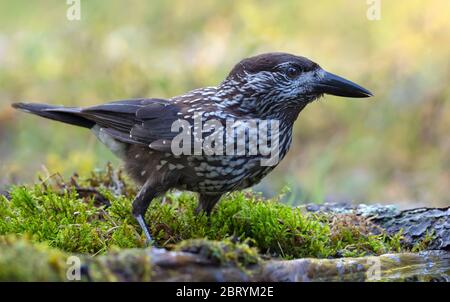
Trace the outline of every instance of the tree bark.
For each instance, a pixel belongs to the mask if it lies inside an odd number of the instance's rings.
[[[401,230],[404,237],[404,242],[407,246],[412,247],[416,243],[426,238],[427,234],[433,236],[427,247],[428,250],[450,250],[450,207],[442,208],[420,208],[404,210],[398,210],[395,206],[367,205],[362,204],[357,206],[342,204],[337,204],[329,203],[321,205],[309,205],[305,206],[306,210],[312,212],[322,212],[340,214],[348,214],[352,213],[363,216],[369,219],[374,223],[384,229],[391,235],[395,234]]]

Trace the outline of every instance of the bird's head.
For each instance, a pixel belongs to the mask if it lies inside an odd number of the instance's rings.
[[[235,94],[234,99],[238,100],[242,96],[239,106],[244,109],[272,114],[278,112],[301,110],[306,104],[318,98],[324,94],[329,94],[343,97],[360,98],[371,97],[372,93],[366,89],[350,81],[326,71],[317,64],[306,58],[284,53],[267,53],[244,59],[235,66],[221,86],[225,91],[231,87],[235,87]]]

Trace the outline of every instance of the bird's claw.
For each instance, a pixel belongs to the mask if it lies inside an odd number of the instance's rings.
[[[145,245],[147,247],[153,247],[154,245],[154,241],[151,235],[148,227],[143,217],[143,215],[136,215],[136,217],[135,217],[141,228],[144,232],[145,238],[146,236]]]

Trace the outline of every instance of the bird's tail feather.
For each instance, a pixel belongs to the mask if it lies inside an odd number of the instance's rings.
[[[56,106],[46,104],[28,103],[13,103],[12,107],[22,111],[40,116],[49,119],[87,128],[92,128],[96,123],[85,118],[80,115],[81,109],[79,108]]]

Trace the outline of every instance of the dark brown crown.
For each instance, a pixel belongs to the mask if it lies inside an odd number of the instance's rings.
[[[319,65],[312,61],[304,57],[292,55],[287,53],[273,52],[275,53],[268,53],[262,54],[244,59],[234,66],[229,75],[230,76],[238,75],[242,75],[245,71],[249,73],[257,73],[263,71],[267,71],[272,72],[276,71],[279,65],[285,63],[289,63],[298,67],[303,71],[310,71],[315,69],[319,67]]]

